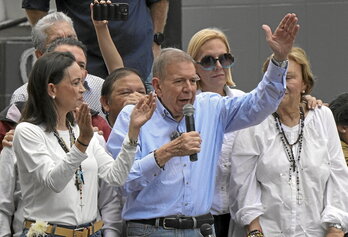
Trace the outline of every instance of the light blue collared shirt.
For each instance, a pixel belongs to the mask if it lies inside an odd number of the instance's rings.
[[[174,120],[168,110],[157,99],[157,107],[151,119],[142,126],[139,136],[138,145],[135,161],[124,187],[127,198],[123,211],[124,220],[145,219],[175,215],[197,216],[208,213],[211,207],[214,194],[216,168],[223,140],[224,133],[237,130],[260,123],[270,114],[276,110],[285,92],[286,70],[276,66],[271,63],[258,87],[251,92],[237,98],[223,97],[215,93],[202,93],[197,95],[194,103],[195,111],[194,117],[196,130],[199,131],[202,139],[201,150],[198,154],[198,161],[190,163],[189,156],[174,157],[167,162],[164,171],[158,167],[152,152],[170,141],[172,131],[186,132],[185,119],[178,122]],[[119,152],[127,132],[131,113],[134,106],[129,105],[122,110],[117,119],[107,143],[107,148],[115,158]]]

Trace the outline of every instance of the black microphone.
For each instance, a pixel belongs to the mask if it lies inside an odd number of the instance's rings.
[[[185,104],[183,108],[183,113],[185,117],[186,124],[186,128],[187,132],[195,131],[195,126],[193,114],[194,114],[194,110],[195,110],[192,104]],[[190,155],[190,161],[193,162],[198,160],[197,153]]]
[[[212,226],[210,224],[206,223],[204,224],[200,227],[200,232],[203,236],[204,237],[214,237],[213,232]]]

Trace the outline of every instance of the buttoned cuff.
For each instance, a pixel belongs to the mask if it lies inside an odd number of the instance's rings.
[[[146,179],[151,181],[152,180],[158,176],[162,171],[162,170],[156,163],[153,152],[152,152],[140,160],[138,164],[140,169],[142,172],[142,173],[146,178]]]

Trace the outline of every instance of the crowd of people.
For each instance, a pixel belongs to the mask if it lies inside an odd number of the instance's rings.
[[[130,1],[129,6],[129,20],[124,22],[106,22],[93,19],[93,4],[110,4],[110,2],[91,2],[57,1],[57,12],[48,14],[50,0],[38,1],[22,0],[32,26],[32,37],[37,59],[30,73],[28,82],[14,92],[10,104],[0,114],[0,236],[92,236],[121,237],[125,236],[174,237],[178,236],[203,237],[201,227],[209,223],[213,230],[210,236],[225,237],[277,237],[282,236],[343,237],[348,229],[348,93],[340,95],[326,107],[310,94],[314,85],[314,78],[305,49],[293,46],[299,29],[297,16],[292,13],[286,14],[274,31],[267,25],[262,25],[266,41],[273,54],[264,61],[262,79],[255,89],[246,93],[237,89],[231,73],[235,57],[225,34],[219,28],[204,28],[193,35],[186,51],[174,48],[161,49],[162,37],[168,9],[168,0]],[[187,126],[188,118],[184,108],[188,104],[193,104],[194,131]],[[197,161],[189,159],[195,153]]]

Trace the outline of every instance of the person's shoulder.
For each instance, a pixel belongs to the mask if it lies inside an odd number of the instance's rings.
[[[103,84],[104,80],[104,79],[95,75],[89,74],[88,73],[85,79],[88,83],[92,83],[101,84],[99,83]]]
[[[217,94],[219,93],[209,92],[200,92],[200,93],[196,95],[196,100],[204,100],[214,98],[221,98],[221,95]]]
[[[43,133],[44,131],[42,127],[43,126],[36,125],[32,123],[28,122],[21,122],[16,126],[15,130],[15,134],[17,133],[30,132],[39,133]]]
[[[324,117],[328,116],[332,116],[332,111],[326,106],[322,106],[320,107],[316,107],[315,109],[311,110],[309,110],[309,113],[313,113],[316,116]]]
[[[233,97],[238,97],[243,95],[246,94],[244,91],[237,89],[229,87],[226,87],[228,91],[227,94],[228,96]]]
[[[122,113],[131,114],[132,111],[135,106],[134,104],[128,104],[124,106],[120,112],[120,115]]]
[[[317,128],[318,126],[320,127],[324,126],[325,127],[331,124],[335,124],[335,121],[331,110],[326,106],[321,106],[323,107],[318,107],[312,110],[309,110],[307,115],[305,119],[305,124],[312,126]]]
[[[28,122],[20,122],[16,127],[16,131],[18,131],[22,129],[34,127],[35,127],[37,126],[33,124]]]
[[[24,84],[17,88],[13,93],[14,94],[20,94],[24,92],[26,92],[28,85],[28,83],[24,83]]]

